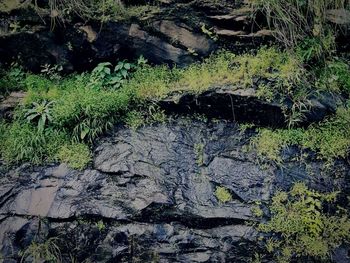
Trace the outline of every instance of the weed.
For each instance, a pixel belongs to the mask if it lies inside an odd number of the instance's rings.
[[[254,0],[253,2],[257,8],[263,11],[267,16],[270,26],[274,28],[276,38],[288,47],[295,47],[299,41],[309,37],[317,37],[321,38],[325,37],[330,29],[326,22],[327,21],[326,16],[327,10],[332,9],[344,9],[349,7],[349,5],[346,1],[338,0],[320,0],[316,1],[310,0]],[[324,52],[327,51],[323,46],[322,48]]]
[[[163,123],[165,122],[167,117],[166,116],[163,110],[162,110],[156,105],[152,105],[152,104],[148,106],[149,107],[138,109],[140,110],[133,110],[127,113],[125,118],[125,122],[127,126],[134,130],[138,129],[140,127],[147,125],[151,125],[155,123]]]
[[[97,222],[96,221],[95,225],[98,229],[100,232],[104,230],[106,227],[103,221],[101,220]]]
[[[37,122],[38,131],[41,133],[43,132],[47,122],[52,121],[52,117],[50,111],[51,107],[54,102],[55,101],[48,102],[43,100],[40,104],[35,102],[32,103],[33,107],[28,109],[25,109],[25,117],[28,122]]]
[[[106,90],[97,90],[85,87],[77,86],[78,87],[63,91],[52,109],[53,124],[59,129],[66,128],[78,142],[84,140],[90,142],[100,134],[112,126],[113,122],[121,111],[125,110],[129,102],[129,98],[128,93],[124,90],[119,92],[115,92]]]
[[[62,162],[66,163],[71,168],[79,170],[83,170],[91,160],[92,156],[88,146],[84,144],[80,143],[74,143],[72,144],[68,144],[61,146],[57,154],[57,158]]]
[[[336,200],[337,192],[324,194],[309,189],[302,183],[296,183],[289,192],[277,192],[273,198],[270,208],[272,216],[268,222],[260,224],[258,228],[260,231],[272,234],[274,235],[268,240],[266,245],[268,252],[276,254],[278,262],[289,262],[293,258],[299,258],[305,256],[320,260],[327,259],[333,249],[339,246],[345,241],[350,239],[350,220],[344,215],[333,215],[326,213],[324,209],[326,203],[332,203]]]
[[[232,201],[232,196],[228,190],[224,187],[218,186],[217,188],[216,186],[215,194],[216,198],[220,201],[218,202],[224,203]]]
[[[40,243],[32,242],[26,250],[24,250],[21,254],[21,261],[19,262],[26,262],[29,260],[32,262],[62,262],[61,250],[60,249],[58,245],[59,239],[55,237],[54,238],[50,238],[45,241],[46,242]]]
[[[10,70],[0,72],[0,94],[4,94],[9,93],[13,91],[21,90],[25,88],[24,81],[26,75],[22,68],[15,64],[11,66]]]
[[[21,123],[17,121],[12,124],[5,125],[7,128],[2,135],[3,139],[1,143],[0,153],[5,161],[12,164],[29,161],[35,164],[39,164],[45,161],[53,161],[57,153],[57,149],[67,141],[67,135],[62,132],[59,132],[51,129],[47,129],[41,133],[34,127],[29,124]]]
[[[319,124],[314,124],[306,129],[296,129],[278,130],[260,129],[258,136],[252,139],[251,143],[256,150],[259,157],[269,159],[278,163],[282,161],[280,156],[280,152],[282,148],[293,145],[298,145],[304,148],[310,149],[316,152],[321,159],[331,162],[337,158],[344,158],[347,156],[350,145],[350,120],[349,107],[338,108],[336,115],[326,120]]]

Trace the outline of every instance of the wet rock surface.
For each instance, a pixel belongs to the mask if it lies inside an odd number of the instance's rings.
[[[190,114],[196,113],[203,114],[210,118],[218,118],[243,123],[253,123],[260,126],[281,127],[286,127],[294,107],[293,102],[286,98],[282,100],[277,99],[269,101],[258,97],[256,88],[244,88],[228,85],[224,86],[213,87],[199,94],[187,93],[179,93],[175,92],[167,97],[157,102],[167,113]],[[303,116],[296,125],[305,126],[312,123],[321,121],[326,117],[335,113],[338,106],[345,102],[341,96],[334,95],[330,93],[316,94],[312,94],[305,98]]]
[[[342,190],[345,195],[349,193],[349,165],[339,160],[331,170],[324,169],[322,162],[307,157],[301,162],[299,150],[291,148],[283,154],[284,165],[277,167],[267,163],[259,163],[254,152],[248,148],[251,132],[241,132],[235,123],[207,123],[181,118],[165,124],[145,127],[135,131],[118,126],[110,135],[100,140],[94,152],[94,161],[90,168],[83,171],[70,170],[64,163],[41,167],[22,166],[9,171],[1,170],[0,185],[0,250],[7,262],[15,262],[20,259],[19,252],[25,250],[32,241],[54,240],[61,249],[64,262],[70,262],[68,257],[73,256],[80,262],[86,260],[92,262],[248,262],[259,249],[256,229],[250,224],[259,221],[251,211],[257,201],[265,203],[277,189],[288,189],[295,181],[304,181],[313,188],[321,191]],[[232,200],[225,203],[219,201],[215,193],[217,187],[224,187],[231,193]],[[334,258],[341,262],[347,247],[339,250]]]

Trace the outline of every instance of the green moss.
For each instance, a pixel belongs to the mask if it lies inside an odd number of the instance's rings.
[[[197,165],[201,166],[202,164],[203,166],[204,160],[204,149],[205,145],[203,143],[199,143],[194,145],[194,151],[196,155],[196,161]]]
[[[324,208],[326,204],[330,204],[335,201],[337,194],[336,192],[325,194],[310,190],[302,183],[296,183],[289,192],[277,192],[272,199],[272,203],[270,207],[271,213],[271,219],[266,223],[261,223],[258,228],[262,232],[269,233],[273,236],[267,240],[266,247],[268,252],[274,254],[278,262],[290,262],[291,258],[310,257],[316,260],[324,260],[329,258],[330,252],[344,242],[350,239],[350,221],[346,215],[336,214],[338,215],[332,215],[325,212]]]
[[[268,97],[271,99],[277,92],[288,94],[297,83],[301,81],[304,71],[296,57],[287,52],[280,51],[275,48],[261,48],[256,55],[250,54],[245,54],[237,56],[232,53],[223,51],[206,59],[201,63],[195,63],[183,69],[175,68],[171,70],[167,67],[163,66],[153,67],[144,67],[135,72],[132,78],[126,85],[127,88],[134,91],[139,99],[157,99],[162,98],[174,92],[179,92],[200,93],[216,86],[227,85],[231,85],[233,89],[251,87],[255,79],[267,79],[272,80],[270,93]],[[264,89],[259,93],[263,98]],[[263,84],[260,88],[263,89]]]
[[[65,163],[70,167],[74,169],[83,170],[91,160],[92,156],[88,146],[84,144],[80,143],[75,143],[71,144],[67,144],[63,146],[61,146],[57,154],[57,157],[60,161]]]
[[[220,201],[218,202],[224,203],[232,201],[232,196],[228,190],[224,187],[218,186],[220,187],[216,187],[215,194],[216,198]]]
[[[269,129],[260,129],[258,136],[252,139],[251,143],[256,150],[259,157],[262,158],[266,158],[276,162],[281,162],[280,151],[285,147],[293,145],[298,145],[303,148],[315,151],[321,159],[331,162],[337,158],[344,158],[348,155],[348,151],[350,147],[350,108],[348,107],[338,108],[336,115],[319,124],[312,125],[306,129],[271,130]]]

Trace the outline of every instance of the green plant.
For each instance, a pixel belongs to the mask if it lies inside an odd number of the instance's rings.
[[[256,7],[264,12],[268,19],[270,26],[274,28],[276,38],[288,47],[293,47],[297,45],[299,41],[308,37],[325,38],[329,33],[333,34],[327,22],[326,15],[327,17],[327,10],[332,9],[345,9],[350,7],[348,1],[338,0],[261,0],[254,0],[253,2]]]
[[[54,80],[60,80],[61,78],[61,76],[59,74],[63,69],[62,65],[56,65],[44,64],[46,65],[42,66],[41,73],[47,76],[49,79]]]
[[[21,261],[19,262],[26,262],[29,260],[32,262],[51,262],[53,263],[62,262],[61,250],[60,249],[58,245],[59,240],[57,237],[53,237],[46,240],[46,241],[42,243],[32,242],[27,249],[20,253],[21,255]]]
[[[56,131],[51,129],[47,129],[43,132],[39,132],[38,129],[29,124],[16,121],[16,122],[6,125],[2,137],[0,152],[2,157],[7,163],[14,164],[28,161],[38,165],[46,161],[51,161],[55,160],[55,157],[60,146],[67,142],[67,136],[65,133]]]
[[[14,63],[8,71],[0,71],[0,94],[5,94],[10,92],[13,91],[21,90],[25,88],[24,80],[26,76],[26,75],[22,68],[15,64]]]
[[[298,145],[302,148],[314,150],[318,155],[318,157],[328,162],[331,162],[337,158],[344,158],[348,155],[348,151],[350,147],[350,111],[349,107],[340,107],[337,111],[336,115],[318,124],[314,124],[305,129],[282,129],[276,130],[264,129],[260,129],[258,135],[251,140],[251,144],[256,150],[259,157],[263,159],[266,158],[277,163],[281,163],[280,151],[284,148],[293,145]]]
[[[90,79],[90,86],[97,89],[102,88],[106,88],[117,89],[121,87],[121,86],[126,80],[129,76],[131,72],[135,67],[135,65],[124,61],[120,61],[115,67],[113,71],[111,70],[112,64],[108,62],[100,63],[92,72]]]
[[[151,125],[155,123],[164,123],[166,120],[166,116],[163,110],[162,110],[156,105],[151,104],[146,107],[139,110],[133,110],[127,113],[125,118],[125,122],[127,126],[134,130],[135,130],[140,127],[147,125]]]
[[[232,201],[232,196],[228,189],[227,189],[224,187],[218,186],[217,188],[216,186],[215,194],[216,198],[220,201],[218,202],[224,203]]]
[[[260,207],[256,206],[252,207],[251,210],[252,214],[256,216],[257,217],[262,217],[264,215],[263,211]]]
[[[203,22],[201,25],[201,31],[212,39],[212,40],[217,41],[218,39],[218,37],[213,30],[213,28],[211,28],[207,29],[205,24]]]
[[[99,221],[95,223],[95,225],[98,229],[99,231],[103,231],[106,227],[103,221],[101,220],[99,220]]]
[[[67,129],[72,134],[76,141],[80,141],[84,140],[90,142],[100,134],[112,126],[114,122],[118,117],[118,114],[123,112],[128,106],[130,98],[127,90],[119,90],[118,92],[107,90],[98,90],[78,85],[76,87],[63,91],[52,109],[53,125],[59,129]]]
[[[333,58],[332,60],[326,61],[324,66],[319,68],[315,70],[316,78],[316,87],[321,90],[327,90],[335,92],[342,92],[346,94],[350,94],[350,67],[348,62],[339,58]]]
[[[84,144],[80,143],[74,143],[72,144],[68,144],[61,146],[57,154],[57,158],[62,162],[66,163],[71,168],[79,170],[83,170],[91,160],[92,156],[88,146]]]
[[[267,251],[276,255],[277,262],[289,262],[294,258],[311,257],[316,260],[323,260],[328,258],[332,250],[340,245],[345,241],[350,239],[350,221],[346,215],[336,214],[338,215],[331,215],[325,211],[326,204],[330,204],[335,202],[337,194],[336,192],[324,194],[309,189],[302,183],[295,183],[290,192],[277,192],[272,199],[272,203],[270,207],[271,213],[271,219],[266,223],[261,223],[258,228],[261,232],[270,233],[271,238],[267,241]]]
[[[32,108],[26,109],[24,109],[25,113],[25,117],[28,122],[37,122],[38,131],[41,133],[43,132],[45,127],[47,123],[52,121],[52,117],[50,111],[51,108],[54,102],[54,101],[49,102],[45,101],[43,101],[40,103],[33,102],[32,104]]]

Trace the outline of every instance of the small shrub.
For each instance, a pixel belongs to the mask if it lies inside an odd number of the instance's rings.
[[[97,89],[105,88],[114,89],[114,90],[120,88],[123,83],[125,83],[131,72],[135,67],[135,65],[128,63],[124,61],[120,61],[114,69],[115,70],[111,70],[112,64],[108,62],[100,63],[91,73],[89,86],[92,88]]]
[[[218,202],[224,203],[232,201],[232,196],[228,190],[224,187],[218,186],[217,188],[216,186],[215,194],[216,198],[220,201]]]
[[[61,146],[57,154],[57,158],[62,162],[66,163],[71,168],[79,170],[83,170],[91,160],[92,156],[88,146],[84,144],[80,143],[75,143],[71,144],[67,144],[63,146]]]
[[[340,245],[345,241],[350,239],[350,220],[344,215],[332,215],[325,212],[325,205],[334,203],[337,195],[336,192],[325,194],[310,190],[302,183],[296,183],[289,192],[277,192],[272,199],[272,203],[270,207],[271,213],[271,219],[266,223],[259,224],[258,230],[273,235],[267,242],[267,251],[276,255],[277,262],[290,262],[292,258],[311,257],[316,260],[324,260],[329,258],[332,250]]]

